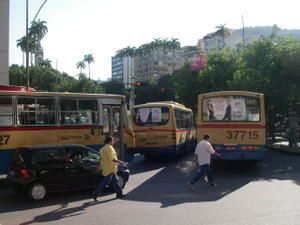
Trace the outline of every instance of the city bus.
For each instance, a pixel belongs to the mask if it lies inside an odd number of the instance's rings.
[[[265,118],[264,95],[259,93],[240,91],[222,91],[203,94],[198,96],[197,134],[197,141],[200,141],[206,133],[211,134],[211,143],[216,151],[220,153],[222,157],[216,157],[216,159],[230,160],[252,160],[254,161],[263,160],[264,156],[265,134]]]
[[[170,101],[162,101],[158,102],[151,102],[134,106],[131,115],[133,128],[135,136],[135,144],[134,153],[138,153],[143,154],[147,159],[157,155],[170,154],[179,155],[189,150],[194,150],[196,139],[196,127],[192,110],[179,103]]]
[[[104,144],[104,135],[112,135],[116,141],[115,148],[121,159],[128,159],[131,155],[127,154],[134,145],[134,135],[127,112],[127,108],[125,102],[125,96],[108,94],[95,94],[73,93],[64,92],[64,93],[28,91],[6,91],[0,90],[0,174],[6,174],[14,151],[18,147],[29,145],[50,144],[58,143],[65,144],[83,144],[97,150]]]

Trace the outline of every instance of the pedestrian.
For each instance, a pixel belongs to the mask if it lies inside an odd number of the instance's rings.
[[[100,158],[99,161],[99,166],[103,176],[104,176],[103,180],[99,184],[93,193],[93,198],[96,202],[99,194],[101,194],[106,185],[110,184],[113,188],[116,193],[116,197],[119,198],[123,198],[126,196],[122,193],[122,189],[119,183],[118,177],[117,176],[118,164],[123,164],[124,162],[120,160],[118,160],[113,144],[114,140],[113,140],[112,136],[106,136],[104,144],[105,144],[99,151]]]
[[[200,141],[197,145],[195,152],[195,159],[198,164],[199,168],[199,169],[195,175],[192,179],[188,184],[191,190],[195,190],[194,185],[197,181],[206,175],[208,179],[209,184],[212,186],[216,186],[216,185],[213,180],[210,164],[211,160],[211,155],[214,154],[218,156],[220,156],[220,154],[215,151],[209,141],[210,141],[211,136],[209,134],[205,134],[202,141]]]

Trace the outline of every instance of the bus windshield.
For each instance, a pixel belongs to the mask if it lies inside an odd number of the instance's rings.
[[[215,97],[204,98],[202,102],[202,121],[243,121],[256,122],[260,121],[260,105],[259,98],[254,97],[242,96],[219,96]]]
[[[134,109],[134,118],[133,120],[136,125],[141,126],[148,126],[163,125],[168,123],[169,119],[169,108],[167,107],[147,107],[145,108],[138,108]]]

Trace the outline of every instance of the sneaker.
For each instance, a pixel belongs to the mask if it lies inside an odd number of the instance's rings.
[[[195,188],[191,182],[189,182],[188,185],[189,189],[193,191],[195,190]]]
[[[209,184],[213,187],[216,187],[218,185],[215,183],[211,183]]]
[[[116,198],[122,199],[126,197],[126,195],[124,194],[120,195],[117,195]]]
[[[205,182],[208,182],[208,177],[206,175],[204,178]]]

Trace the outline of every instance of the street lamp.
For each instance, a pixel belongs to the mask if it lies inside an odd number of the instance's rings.
[[[28,92],[30,84],[29,67],[29,36],[28,19],[28,0],[26,0],[26,71],[27,81],[26,88]],[[48,0],[44,0],[43,4],[41,5],[34,18],[33,21],[36,19],[43,6],[44,6],[47,1]]]

